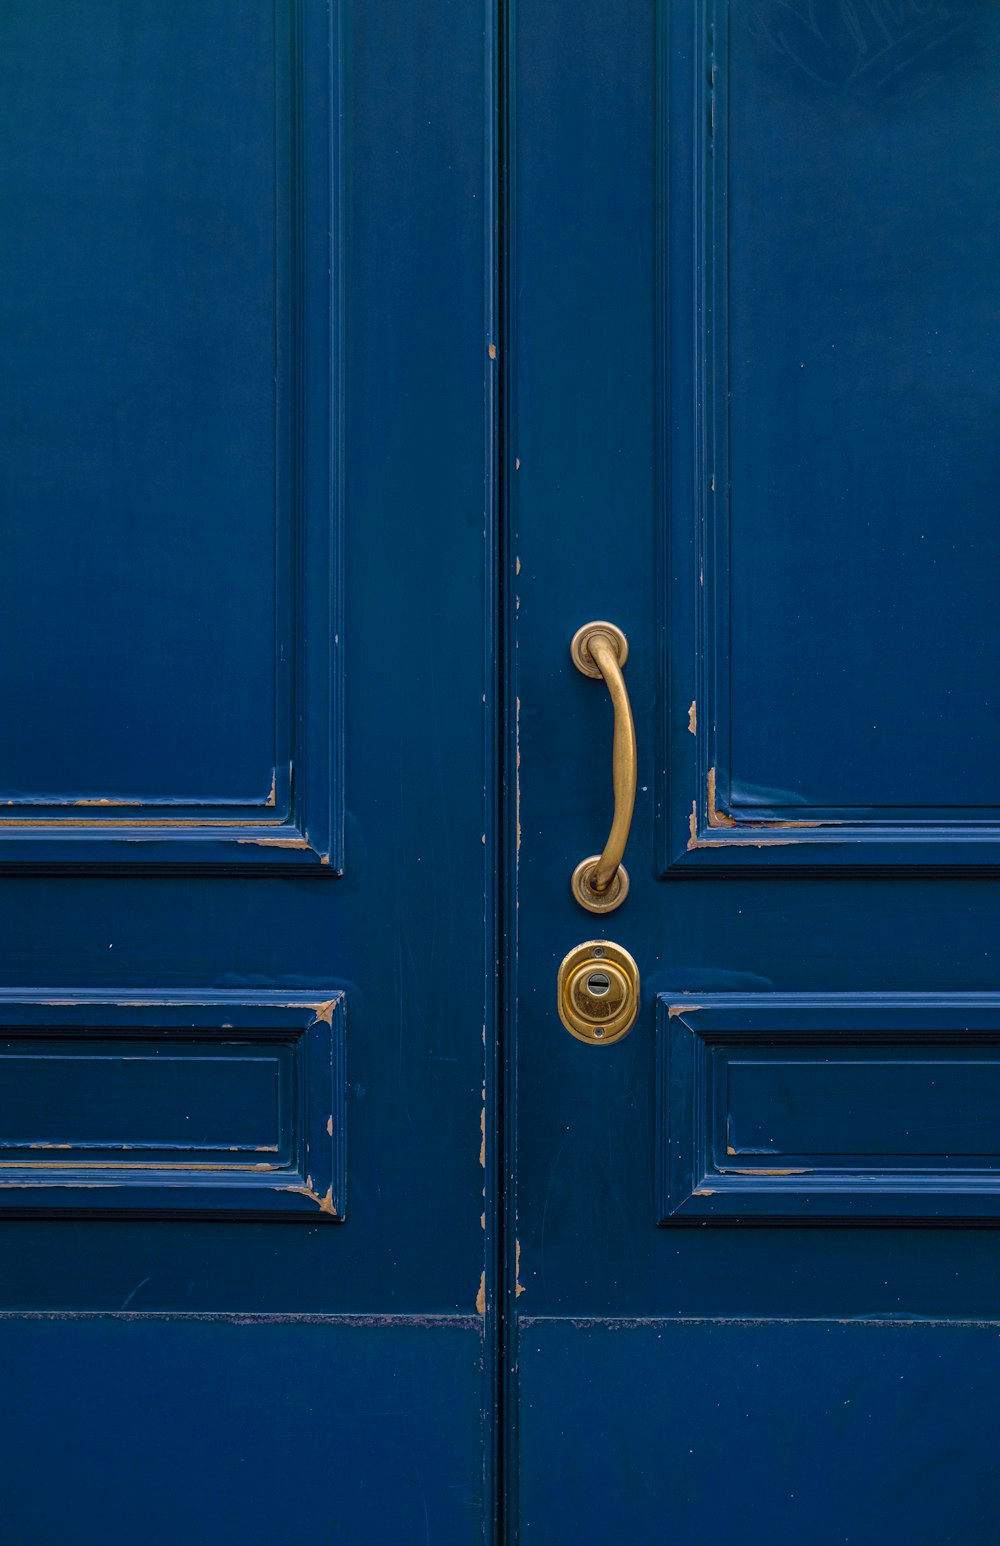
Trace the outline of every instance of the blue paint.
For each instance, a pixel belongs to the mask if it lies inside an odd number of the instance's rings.
[[[510,0],[502,15],[452,0],[81,0],[53,9],[11,0],[0,22],[0,185],[12,228],[0,269],[0,432],[8,529],[0,602],[0,1333],[8,1408],[0,1478],[13,1539],[423,1542],[681,1540],[992,1542],[995,1532],[997,1039],[996,414],[997,13],[988,0],[872,0],[864,9],[752,0]],[[601,925],[639,961],[644,990],[634,1032],[611,1049],[566,1036],[553,1003],[559,959],[600,928],[572,902],[567,878],[609,820],[610,706],[569,664],[570,636],[594,616],[625,628],[640,760],[627,904]],[[60,1413],[59,1488],[48,1473],[53,1411]]]
[[[341,71],[325,5],[309,1],[121,6],[92,0],[53,20],[18,2],[4,16],[1,189],[18,237],[4,251],[4,364],[0,374],[10,510],[0,650],[23,663],[0,684],[3,748],[0,865],[330,865],[342,862],[342,508],[339,421],[343,413]]]
[[[15,1066],[0,1104],[0,1333],[4,1374],[3,1533],[13,1541],[263,1541],[482,1542],[490,1509],[490,1347],[481,1310],[493,1181],[480,1162],[493,927],[485,900],[495,869],[491,733],[490,491],[491,64],[476,7],[285,0],[78,0],[53,8],[14,1],[0,17],[0,184],[9,236],[1,261],[4,561],[0,568],[0,800],[0,940],[0,1038]],[[41,1435],[59,1424],[58,1486]]]
[[[514,106],[508,306],[515,359],[509,430],[520,831],[512,1228],[520,1247],[509,1360],[518,1384],[510,1505],[524,1541],[831,1542],[991,1543],[997,1493],[989,1430],[996,1413],[995,1120],[997,845],[996,437],[997,9],[984,0],[846,6],[763,0],[615,0],[601,5],[515,0],[510,35]],[[610,822],[611,709],[571,665],[568,641],[592,617],[624,628],[640,761],[626,904],[599,921],[573,902],[568,877]],[[632,952],[642,973],[642,1006],[630,1037],[613,1047],[589,1048],[564,1033],[555,1008],[556,970],[568,949],[602,932]]]

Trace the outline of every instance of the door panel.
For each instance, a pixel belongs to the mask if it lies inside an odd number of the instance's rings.
[[[343,414],[342,221],[334,219],[342,175],[340,70],[331,70],[326,8],[291,0],[257,4],[79,1],[41,17],[37,5],[15,3],[4,13],[2,200],[16,237],[5,248],[3,403],[6,529],[0,648],[11,666],[0,678],[3,755],[0,863],[340,865],[342,854],[342,481],[337,424]]]
[[[989,698],[1000,664],[993,614],[996,523],[986,518],[999,486],[994,368],[1000,321],[992,195],[1000,170],[992,86],[1000,63],[1000,15],[987,3],[874,4],[854,26],[845,7],[789,5],[777,0],[702,0],[664,13],[659,64],[664,109],[657,203],[670,212],[657,280],[664,316],[655,366],[666,408],[661,448],[662,514],[669,524],[661,604],[668,640],[664,671],[669,773],[661,793],[670,811],[663,866],[996,865],[998,725]]]
[[[995,1282],[993,1069],[997,978],[992,703],[999,678],[991,620],[996,532],[995,195],[997,15],[986,2],[842,5],[630,1],[583,7],[518,0],[511,35],[514,117],[509,305],[517,361],[509,430],[518,764],[516,1255],[510,1291],[517,1406],[516,1514],[523,1537],[553,1546],[601,1539],[853,1542],[990,1543],[996,1500],[987,1428],[998,1413],[989,1353],[1000,1326]],[[613,724],[609,695],[574,669],[569,643],[580,626],[603,617],[625,631],[639,760],[626,901],[598,917],[575,902],[569,876],[609,831]],[[640,1012],[630,1035],[608,1046],[567,1035],[557,1012],[556,973],[571,948],[597,938],[625,947],[642,974]]]
[[[719,1319],[646,1323],[625,1331],[607,1323],[528,1322],[524,1329],[525,1385],[522,1480],[524,1507],[536,1538],[548,1543],[625,1537],[646,1543],[679,1539],[693,1546],[710,1546],[725,1529],[747,1542],[794,1546],[805,1540],[828,1546],[844,1541],[882,1542],[894,1538],[903,1520],[912,1540],[954,1546],[991,1539],[1000,1488],[995,1464],[980,1447],[964,1447],[927,1415],[957,1406],[992,1411],[997,1370],[997,1328],[967,1323],[925,1323],[906,1328],[892,1321],[846,1324]]]
[[[309,1540],[482,1542],[486,1525],[490,1420],[486,1226],[484,1108],[492,958],[491,554],[490,35],[467,8],[303,0],[63,0],[4,7],[1,23],[6,128],[0,186],[11,215],[3,259],[6,544],[0,788],[14,801],[0,890],[0,1342],[7,1442],[0,1471],[10,1541],[135,1542]],[[43,1477],[58,1409],[58,1486]]]
[[[481,1435],[468,1413],[481,1401],[481,1371],[461,1330],[446,1326],[433,1333],[434,1378],[429,1381],[426,1348],[404,1320],[384,1319],[376,1332],[363,1320],[300,1317],[292,1324],[249,1318],[228,1321],[194,1315],[164,1318],[126,1312],[126,1316],[20,1317],[10,1324],[10,1350],[4,1360],[5,1530],[15,1541],[82,1539],[122,1546],[140,1539],[168,1542],[208,1539],[258,1546],[289,1538],[363,1542],[476,1540],[481,1506]],[[53,1407],[87,1419],[63,1428],[59,1486],[46,1486],[39,1476],[38,1454],[51,1442]]]

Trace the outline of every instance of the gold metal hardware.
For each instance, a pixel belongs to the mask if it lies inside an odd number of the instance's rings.
[[[610,833],[602,853],[585,859],[574,870],[570,884],[576,900],[588,911],[600,913],[614,910],[626,899],[629,886],[628,874],[622,863],[634,809],[637,777],[637,750],[633,718],[622,670],[629,654],[625,634],[613,624],[597,620],[577,630],[570,645],[573,662],[584,675],[606,681],[614,710],[613,767],[614,812]]]
[[[638,1012],[640,980],[637,965],[629,953],[620,946],[608,940],[592,940],[578,946],[567,955],[560,966],[557,981],[558,1008],[561,1021],[574,1037],[588,1043],[609,1044],[623,1038],[631,1028]]]

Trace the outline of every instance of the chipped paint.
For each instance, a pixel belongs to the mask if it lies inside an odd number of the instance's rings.
[[[272,773],[272,780],[270,790],[265,802],[266,806],[273,807],[276,805],[276,769]]]
[[[315,1023],[325,1023],[332,1026],[333,1015],[339,1001],[338,997],[333,998],[313,1005],[315,1016]]]
[[[308,838],[302,837],[291,838],[287,837],[282,838],[267,836],[244,838],[236,839],[239,843],[290,849],[309,849],[311,845]]]
[[[518,1238],[515,1242],[515,1298],[519,1298],[522,1293],[525,1292],[525,1287],[520,1281],[520,1268],[521,1246]]]
[[[328,1136],[333,1136],[333,1118],[332,1114],[328,1118],[326,1128]]]
[[[707,811],[708,823],[710,827],[735,827],[736,823],[734,818],[727,812],[720,809],[717,804],[717,793],[716,770],[713,766],[708,770],[707,781]]]
[[[479,1157],[480,1166],[485,1169],[486,1163],[486,1109],[484,1104],[481,1111],[480,1126],[482,1136]]]
[[[689,838],[687,846],[689,851],[701,846],[698,833],[697,808],[696,802],[693,800],[689,821]]]
[[[756,1168],[750,1169],[727,1167],[725,1173],[730,1174],[750,1176],[777,1176],[775,1177],[802,1175],[810,1173],[808,1168]]]
[[[688,730],[693,735],[697,735],[697,711],[696,700],[692,700],[688,713]]]
[[[312,1188],[311,1177],[307,1177],[305,1185],[289,1185],[280,1189],[284,1191],[305,1196],[316,1204],[321,1211],[331,1216],[336,1216],[332,1195],[332,1185],[322,1197]]]
[[[490,343],[488,350],[490,360],[495,360],[497,355],[497,351],[495,343]]]
[[[481,1317],[485,1316],[486,1310],[486,1274],[484,1269],[481,1275],[479,1287],[475,1302],[477,1314]]]
[[[691,1004],[673,1004],[668,1007],[668,1018],[674,1018],[692,1012],[699,1010],[702,1006],[693,1003]]]
[[[226,818],[109,818],[98,823],[84,818],[20,818],[0,818],[0,827],[14,827],[29,826],[33,829],[86,828],[99,831],[109,828],[134,828],[143,829],[170,828],[193,829],[201,828],[222,829],[257,827],[282,827],[284,818],[241,818],[237,821]],[[76,805],[100,805],[102,801],[77,801]],[[112,802],[107,804],[127,804],[135,802]],[[238,841],[256,841],[256,839],[242,839]]]

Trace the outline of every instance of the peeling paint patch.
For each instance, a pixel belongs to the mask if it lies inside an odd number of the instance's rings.
[[[740,1169],[727,1167],[727,1174],[731,1174],[751,1176],[791,1176],[809,1174],[808,1168],[787,1169],[771,1168]]]
[[[311,1177],[307,1177],[305,1185],[283,1187],[282,1190],[305,1196],[315,1203],[322,1212],[335,1216],[335,1210],[332,1195],[332,1185],[327,1191],[325,1195],[321,1196],[314,1190],[311,1184]]]
[[[735,827],[736,823],[733,817],[726,812],[719,809],[717,804],[716,769],[713,767],[708,769],[707,782],[707,802],[708,824],[712,827]]]
[[[687,846],[689,851],[701,846],[699,840],[698,832],[697,809],[696,801],[693,801],[689,821],[689,838]]]
[[[241,844],[250,844],[289,849],[307,849],[311,846],[308,839],[303,837],[293,838],[263,837],[243,838],[236,839]]]

